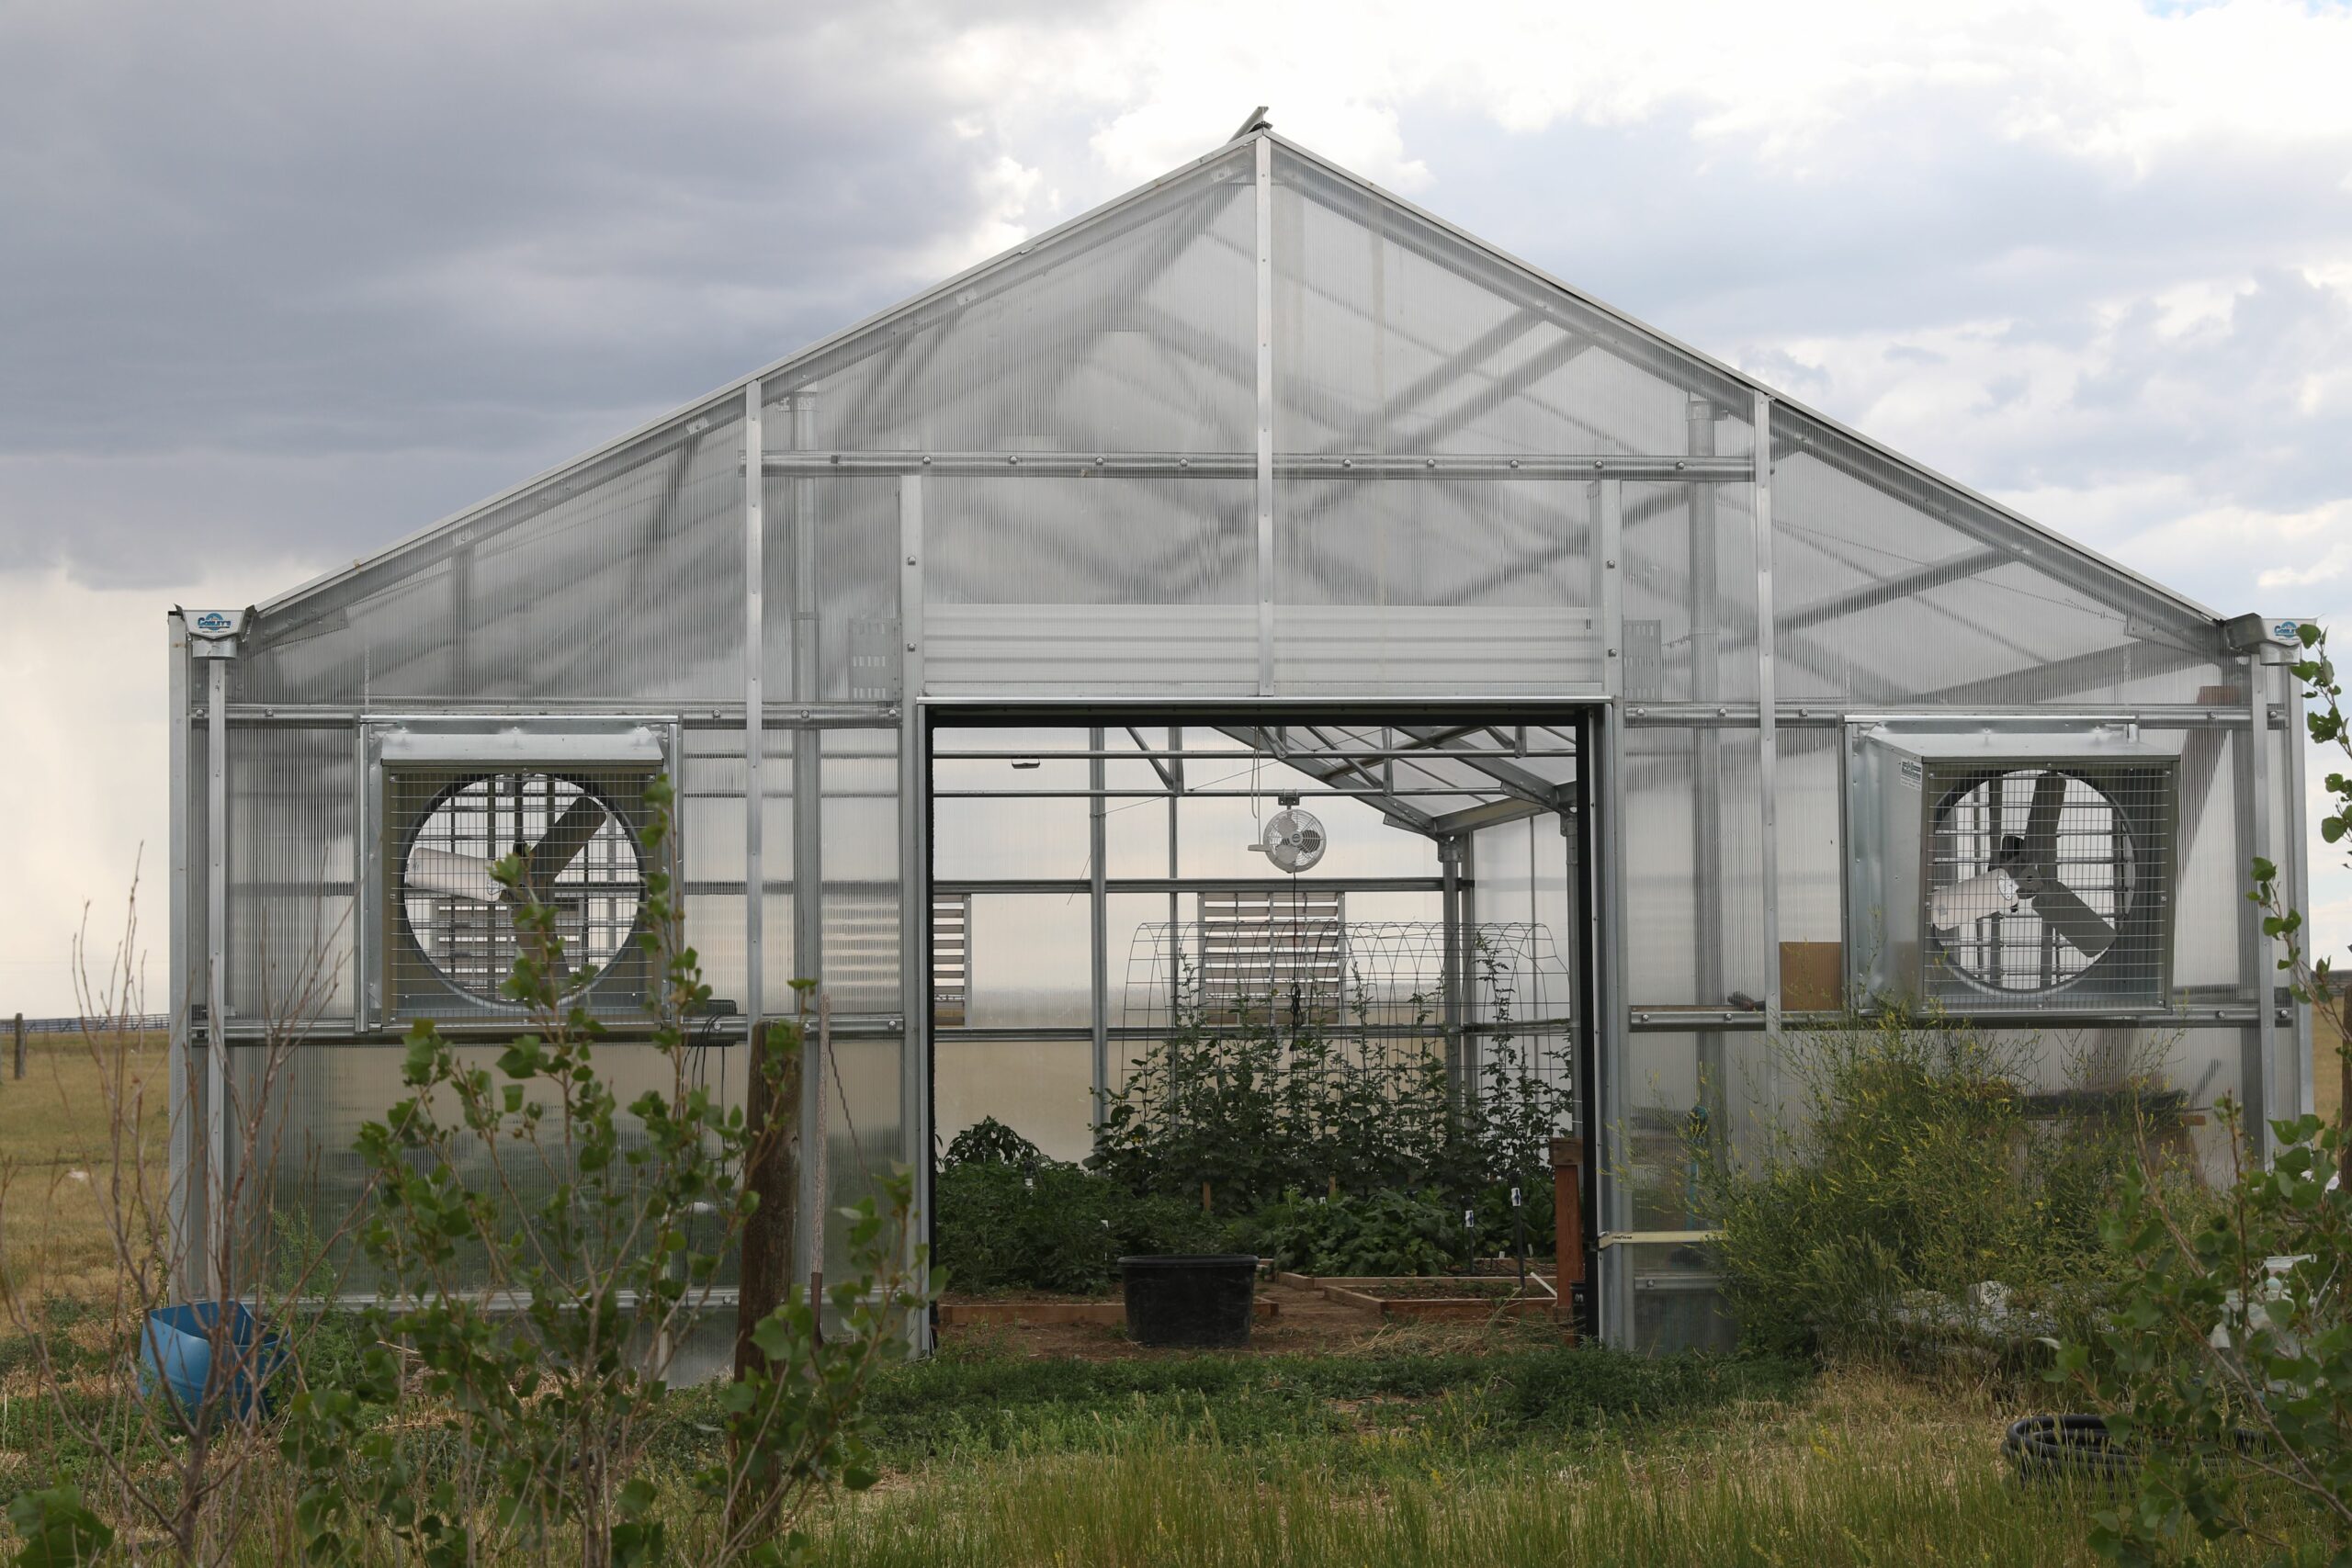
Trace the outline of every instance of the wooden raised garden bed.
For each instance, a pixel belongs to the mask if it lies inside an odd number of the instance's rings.
[[[1515,1275],[1365,1277],[1309,1277],[1285,1272],[1278,1276],[1279,1282],[1298,1289],[1319,1292],[1331,1301],[1390,1317],[1428,1320],[1484,1321],[1501,1316],[1558,1315],[1562,1307],[1550,1280],[1531,1272],[1524,1295]]]
[[[948,1326],[988,1325],[1088,1325],[1116,1327],[1125,1322],[1125,1305],[1121,1301],[1036,1300],[1004,1300],[942,1303],[942,1324]],[[1255,1303],[1255,1315],[1261,1322],[1279,1315],[1279,1303],[1261,1296]]]

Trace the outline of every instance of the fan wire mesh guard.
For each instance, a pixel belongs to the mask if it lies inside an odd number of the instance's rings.
[[[1342,1047],[1356,1067],[1396,1070],[1446,1052],[1443,998],[1447,944],[1442,922],[1348,922],[1340,918],[1340,894],[1223,895],[1238,908],[1220,914],[1204,895],[1204,921],[1139,925],[1131,942],[1123,1018],[1127,1060],[1116,1069],[1121,1083],[1132,1060],[1190,1023],[1214,1029],[1253,1025],[1287,1032],[1310,1028]],[[1565,1089],[1580,1116],[1570,976],[1547,926],[1521,922],[1462,927],[1468,979],[1463,1011],[1467,1058],[1476,1082],[1480,1063]],[[1252,914],[1263,924],[1256,938],[1235,928]]]
[[[491,862],[520,853],[534,896],[555,908],[565,965],[576,976],[592,964],[599,974],[598,997],[636,1006],[637,930],[646,891],[637,815],[643,780],[510,772],[460,775],[398,775],[387,781],[391,920],[389,977],[396,1012],[448,1016],[514,1007],[500,993],[522,950],[514,919],[518,899],[492,878]]]
[[[1929,820],[1924,919],[1929,934],[1929,993],[1943,1002],[1978,1001],[1989,995],[2034,1006],[2093,1006],[2120,999],[2161,1006],[2167,975],[2168,922],[2165,914],[2173,829],[2169,772],[2157,768],[2043,766],[2023,761],[2003,771],[1930,765],[1927,781]]]

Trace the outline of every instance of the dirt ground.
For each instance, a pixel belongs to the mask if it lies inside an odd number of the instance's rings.
[[[1376,1312],[1334,1303],[1317,1292],[1268,1281],[1260,1284],[1258,1297],[1277,1303],[1277,1315],[1255,1321],[1247,1354],[1363,1352],[1392,1347],[1425,1350],[1455,1346],[1471,1350],[1504,1334],[1521,1345],[1529,1336],[1551,1337],[1560,1332],[1541,1319],[1526,1319],[1491,1328],[1485,1323],[1429,1323],[1386,1318]],[[1144,1348],[1129,1339],[1123,1325],[986,1324],[946,1326],[940,1335],[944,1345],[966,1343],[1023,1350],[1033,1357],[1116,1359],[1191,1353]]]

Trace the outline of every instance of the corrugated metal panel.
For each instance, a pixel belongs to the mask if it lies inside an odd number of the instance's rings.
[[[1528,692],[1559,694],[1600,689],[1602,653],[1591,615],[1587,611],[1411,605],[1363,606],[1281,604],[1275,609],[1274,645],[1277,681],[1285,689],[1303,687],[1356,692],[1425,691],[1463,694]]]
[[[926,612],[925,686],[933,694],[949,695],[1022,689],[1147,692],[1179,690],[1255,691],[1257,676],[1257,622],[1254,605],[1166,605],[967,604],[930,606]]]

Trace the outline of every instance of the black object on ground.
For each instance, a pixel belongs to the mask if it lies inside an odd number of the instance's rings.
[[[1120,1258],[1127,1329],[1136,1342],[1153,1347],[1240,1348],[1249,1344],[1254,1310],[1257,1257],[1227,1254],[1127,1257]]]
[[[2091,1414],[2030,1416],[2012,1424],[2003,1442],[2003,1451],[2013,1459],[2021,1478],[2029,1481],[2062,1477],[2121,1480],[2136,1470],[2137,1460],[2109,1432],[2104,1417]]]

